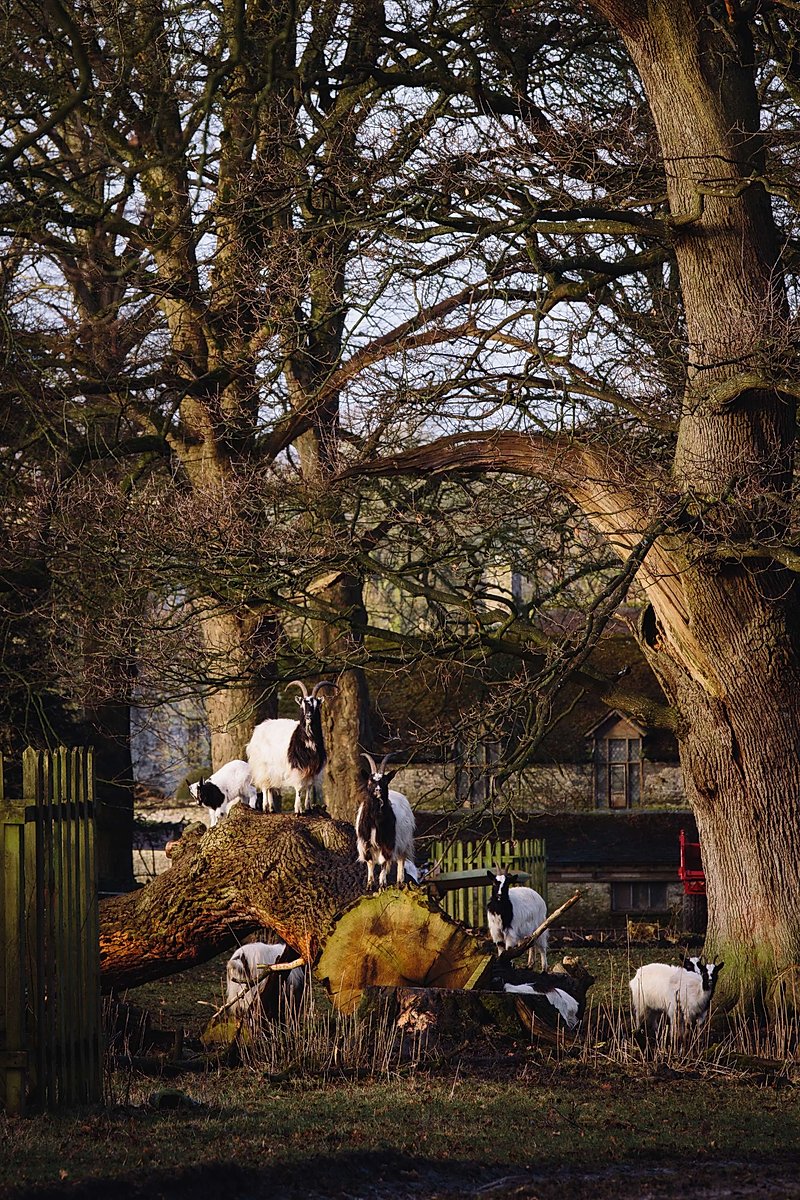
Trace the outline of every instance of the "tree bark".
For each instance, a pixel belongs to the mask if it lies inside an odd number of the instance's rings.
[[[357,862],[354,828],[323,815],[261,814],[239,804],[215,829],[206,831],[204,826],[191,826],[171,848],[172,866],[141,890],[100,902],[100,937],[102,984],[105,991],[129,987],[185,969],[215,956],[258,926],[269,927],[311,963],[335,916],[363,894],[366,869]]]
[[[795,406],[769,381],[782,377],[781,348],[786,342],[786,303],[778,257],[778,238],[768,196],[760,180],[765,168],[752,50],[745,21],[721,27],[700,0],[594,0],[594,7],[617,26],[642,77],[660,138],[689,345],[687,380],[671,479],[659,479],[646,464],[623,464],[600,448],[558,438],[509,434],[457,435],[382,463],[366,464],[366,471],[495,469],[539,474],[553,480],[624,559],[644,549],[638,576],[650,603],[640,629],[645,652],[679,718],[677,730],[687,797],[696,815],[707,876],[709,910],[707,949],[727,962],[719,992],[751,1002],[800,956],[800,600],[797,579],[771,558],[738,562],[730,556],[731,538],[779,541],[786,531],[796,430]]]
[[[335,675],[338,693],[330,703],[323,706],[325,741],[328,759],[324,782],[325,806],[334,818],[353,823],[363,794],[361,750],[372,750],[369,716],[369,692],[364,672],[360,665],[352,665]],[[367,624],[360,581],[352,576],[342,575],[324,589],[318,597],[338,618],[335,623],[315,622],[315,636],[318,655],[322,661],[347,663],[362,656],[363,646],[359,628]]]

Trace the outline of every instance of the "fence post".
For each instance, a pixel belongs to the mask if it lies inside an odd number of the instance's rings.
[[[91,751],[59,749],[53,752],[28,749],[23,753],[23,802],[0,804],[0,850],[4,874],[0,890],[0,956],[4,963],[0,977],[0,1064],[7,1112],[21,1112],[26,1101],[45,1108],[102,1099],[102,1053],[98,923]]]

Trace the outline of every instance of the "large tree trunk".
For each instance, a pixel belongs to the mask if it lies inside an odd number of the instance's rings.
[[[644,626],[651,660],[682,717],[681,757],[689,800],[696,814],[709,886],[708,948],[726,959],[726,990],[751,995],[759,983],[800,956],[800,662],[798,592],[795,581],[772,560],[721,565],[704,549],[732,535],[751,539],[784,534],[795,433],[794,405],[768,384],[781,373],[772,360],[787,313],[769,198],[760,182],[750,182],[765,171],[751,45],[746,23],[731,21],[725,33],[697,0],[657,0],[645,9],[624,0],[598,0],[597,6],[616,23],[641,74],[659,134],[665,165],[689,344],[689,369],[674,466],[675,487],[697,501],[690,513],[703,516],[704,547],[684,540],[674,566],[681,571],[687,621],[715,669],[707,675],[692,669],[656,620]]]
[[[215,609],[201,617],[204,641],[209,663],[208,678],[217,684],[204,700],[208,720],[214,771],[231,759],[242,759],[255,724],[259,721],[277,715],[277,701],[275,693],[274,624],[248,609]]]
[[[335,701],[323,709],[325,724],[325,740],[328,759],[324,784],[326,807],[335,819],[353,822],[363,794],[361,750],[372,750],[369,723],[369,698],[368,687],[363,669],[356,665],[346,668],[336,675],[338,691]],[[366,623],[361,584],[355,577],[343,575],[327,587],[318,598],[340,618],[335,623],[317,622],[315,632],[317,650],[322,661],[348,663],[353,657],[360,658],[363,653],[359,628]]]

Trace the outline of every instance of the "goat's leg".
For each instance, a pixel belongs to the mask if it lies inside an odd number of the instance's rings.
[[[300,815],[303,811],[302,806],[301,794],[301,790],[298,786],[295,789],[295,801],[294,810],[296,815]]]
[[[374,887],[374,864],[371,858],[366,858],[367,868],[367,890],[372,891]]]
[[[397,887],[403,887],[405,879],[405,857],[398,857],[396,861],[397,865]]]

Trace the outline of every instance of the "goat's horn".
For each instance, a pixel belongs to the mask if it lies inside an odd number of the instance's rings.
[[[384,757],[378,769],[379,773],[383,774],[386,766],[388,762],[392,756],[393,752],[388,752]]]
[[[305,685],[300,679],[291,681],[285,685],[287,689],[293,686],[298,686],[302,691],[304,698],[307,698],[309,694]]]
[[[338,692],[338,686],[331,681],[323,680],[314,685],[311,694],[312,697],[316,697],[318,690],[323,687],[329,687],[334,689],[334,691]]]
[[[378,774],[379,772],[374,759],[369,753],[362,752],[362,757],[366,758],[372,770],[373,774]]]

